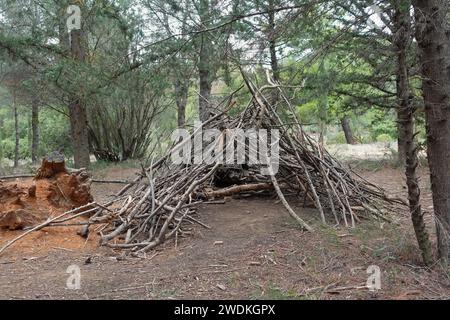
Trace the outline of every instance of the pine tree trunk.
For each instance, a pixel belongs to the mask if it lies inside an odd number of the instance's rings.
[[[394,46],[397,56],[397,88],[399,140],[399,159],[403,159],[406,165],[405,170],[410,213],[417,241],[422,254],[422,259],[425,265],[431,265],[433,261],[431,244],[423,216],[420,203],[420,191],[416,169],[418,165],[417,148],[415,143],[414,124],[414,107],[411,101],[411,97],[409,81],[409,68],[407,62],[407,53],[411,40],[411,19],[409,11],[410,5],[408,0],[404,1],[400,0],[396,5],[394,16]],[[400,154],[400,145],[402,146],[402,151]],[[400,136],[402,140],[402,145],[400,142]]]
[[[177,108],[177,112],[178,128],[184,128],[185,126],[186,108],[188,95],[189,85],[188,81],[183,81],[179,79],[174,80],[175,97]]]
[[[32,117],[31,121],[32,133],[32,145],[31,152],[32,162],[33,164],[37,164],[39,155],[38,156],[39,150],[39,102],[37,98],[33,96],[32,101]]]
[[[400,5],[397,0],[397,6],[394,18],[394,30],[395,32],[393,42],[394,53],[397,57],[397,76],[396,80],[397,94],[397,101],[398,101],[396,110],[397,114],[397,160],[399,165],[406,165],[406,157],[407,141],[408,139],[406,126],[409,120],[408,99],[402,99],[402,88],[404,88],[405,83],[400,83],[400,81],[404,81],[404,72],[406,71],[401,69],[406,67],[407,57],[405,48],[408,44],[408,39],[406,39],[407,35],[403,34],[405,32],[409,32],[404,30],[405,26],[401,20],[403,17],[400,12],[398,12]],[[399,0],[400,3],[402,0]]]
[[[69,105],[69,115],[70,119],[72,140],[74,149],[74,164],[76,168],[86,168],[90,165],[89,149],[88,128],[87,115],[84,102],[82,98],[76,94],[71,97],[71,101]],[[82,42],[82,30],[72,30],[70,35],[71,43],[71,52],[74,59],[80,62],[84,62],[85,58],[85,54]]]
[[[58,14],[59,18],[58,25],[58,32],[59,46],[60,46],[62,50],[67,51],[70,49],[69,36],[66,23],[67,17],[66,11],[69,4],[70,3],[66,0],[60,0],[57,2],[58,8]]]
[[[280,82],[280,74],[277,54],[276,52],[277,40],[276,29],[275,16],[275,12],[273,11],[275,7],[274,0],[269,0],[268,7],[269,12],[268,15],[268,26],[267,35],[269,43],[269,47],[271,66],[273,77],[276,83]],[[279,93],[278,89],[274,89],[271,93],[270,99],[270,103],[275,106],[276,106],[279,100]]]
[[[347,144],[356,144],[356,142],[351,128],[350,125],[348,117],[344,116],[345,117],[341,118],[341,124],[345,137]]]
[[[210,118],[211,114],[211,109],[210,101],[211,95],[212,83],[210,75],[210,65],[209,48],[207,48],[210,44],[202,41],[201,51],[199,57],[199,63],[198,67],[199,77],[199,114],[200,121],[205,122]],[[206,36],[202,38],[206,39]]]
[[[175,97],[177,106],[177,116],[178,128],[185,128],[186,122],[186,110],[188,98],[190,82],[190,77],[187,66],[187,59],[182,53],[178,58],[180,70],[174,69],[175,73],[175,77],[173,81],[175,93]],[[189,2],[186,0],[184,3],[184,8],[182,21],[181,28],[182,33],[185,34],[187,33],[187,23],[189,8]],[[166,29],[170,30],[169,21],[167,17],[166,24]]]
[[[448,4],[446,0],[414,0],[414,5],[416,20],[416,36],[421,56],[421,64],[423,81],[422,86],[424,100],[427,132],[427,151],[433,200],[438,242],[438,251],[439,257],[444,265],[448,265],[450,258],[450,138],[450,78],[449,73],[450,67],[448,58],[450,53],[447,22]]]
[[[199,99],[198,103],[199,107],[199,117],[201,122],[207,121],[211,115],[211,102],[212,76],[212,66],[211,64],[212,44],[207,33],[201,34],[201,42],[198,65],[199,85]],[[199,11],[200,18],[203,28],[207,29],[211,20],[209,0],[200,0]]]
[[[405,130],[405,124],[408,120],[408,113],[405,108],[403,108],[399,105],[397,109],[397,144],[398,148],[397,157],[398,163],[403,166],[406,162],[407,134]]]
[[[275,40],[271,40],[269,45],[271,61],[271,67],[273,75],[274,80],[278,82],[280,80],[278,63],[278,59],[276,53],[276,45]]]
[[[16,100],[16,90],[15,87],[12,91],[12,103],[14,119],[15,140],[14,159],[14,168],[17,168],[19,164],[19,150],[20,140],[19,133],[18,110]]]
[[[269,47],[271,63],[271,67],[273,74],[274,80],[278,82],[280,79],[278,60],[276,53],[276,41],[277,37],[276,36],[275,13],[274,11],[275,5],[273,0],[269,0],[269,4],[268,7],[269,11],[268,15],[269,25],[268,31]]]

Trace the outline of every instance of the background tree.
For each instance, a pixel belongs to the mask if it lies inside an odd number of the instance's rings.
[[[417,240],[422,253],[423,262],[427,265],[432,265],[433,259],[431,245],[423,217],[420,202],[420,192],[416,169],[418,165],[417,148],[415,140],[414,123],[414,114],[416,110],[413,102],[409,79],[410,71],[410,67],[408,61],[408,54],[412,41],[412,37],[411,18],[410,13],[411,5],[410,1],[404,0],[392,1],[393,10],[394,32],[394,39],[395,51],[397,55],[397,88],[398,110],[399,134],[405,141],[404,145],[405,149],[406,163],[406,181],[408,189],[408,197],[411,216]]]
[[[430,175],[437,234],[438,238],[438,254],[443,263],[447,265],[450,260],[450,143],[450,78],[449,74],[450,64],[449,56],[450,52],[450,46],[448,22],[448,2],[439,0],[421,1],[413,1],[416,24],[416,37],[419,47],[422,72],[422,87],[425,106],[427,137],[427,153],[430,170]]]

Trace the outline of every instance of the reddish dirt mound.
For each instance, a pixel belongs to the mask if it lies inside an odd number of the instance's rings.
[[[87,177],[76,173],[70,174],[65,171],[57,173],[52,177],[13,183],[0,182],[0,228],[12,230],[22,229],[26,227],[32,226],[44,221],[50,216],[91,202],[93,198],[90,192],[89,184],[86,183]]]
[[[93,201],[93,197],[90,193],[90,189],[89,185],[84,183],[83,178],[75,174],[59,173],[51,180],[49,180],[50,183],[47,189],[47,199],[53,206],[71,208],[81,206]],[[38,180],[38,182],[42,180]]]
[[[24,233],[21,229],[37,225],[68,210],[81,206],[93,201],[90,191],[89,175],[82,169],[75,172],[69,173],[64,164],[64,156],[55,151],[44,159],[34,179],[28,178],[15,181],[0,181],[0,246]],[[81,228],[76,224],[84,222],[87,217],[79,217],[73,221],[73,225],[62,225],[52,228],[45,228],[32,233],[15,245],[15,250],[9,251],[5,254],[12,256],[27,254],[37,255],[46,253],[50,250],[92,250],[97,247],[98,235],[94,231],[85,238],[80,237],[77,233]]]

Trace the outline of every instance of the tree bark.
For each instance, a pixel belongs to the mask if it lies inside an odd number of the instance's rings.
[[[65,0],[59,0],[58,2],[57,0],[58,8],[58,14],[59,18],[58,25],[58,33],[59,45],[64,51],[68,51],[70,48],[69,38],[69,34],[67,29],[66,22],[67,17],[66,15],[66,11],[69,4],[69,1]]]
[[[76,168],[86,168],[90,165],[89,147],[87,114],[84,102],[81,96],[75,93],[71,98],[71,101],[69,105],[69,115],[70,119],[72,140],[74,149],[74,164]],[[71,32],[70,39],[71,51],[73,59],[81,63],[85,62],[85,54],[82,42],[82,30],[72,30]]]
[[[201,42],[198,65],[199,83],[199,115],[200,121],[205,122],[211,117],[211,103],[212,75],[211,56],[212,44],[208,37],[209,35],[205,33],[202,33],[201,38]],[[210,11],[210,5],[209,0],[200,0],[199,13],[203,29],[207,29],[210,23],[211,18]]]
[[[34,165],[38,163],[39,151],[39,103],[38,99],[34,96],[33,98],[32,96],[32,115],[31,119],[32,135],[32,143],[31,152],[32,162]]]
[[[204,42],[206,36],[202,36],[202,43],[199,58],[199,64],[198,68],[199,76],[199,115],[200,121],[205,122],[210,118],[211,114],[211,107],[210,103],[212,84],[210,73],[210,65],[209,48],[210,44]]]
[[[404,17],[404,13],[399,12],[399,7],[400,5],[397,0],[394,18],[394,30],[395,32],[393,41],[393,45],[397,59],[397,76],[396,81],[397,93],[396,91],[397,99],[397,141],[398,151],[397,160],[400,165],[406,165],[406,160],[407,140],[409,139],[407,130],[410,115],[409,108],[409,84],[406,86],[408,69],[407,68],[407,54],[406,47],[409,42],[405,33],[411,29],[405,25]]]
[[[450,99],[449,95],[450,89],[449,39],[447,35],[448,29],[446,16],[448,12],[448,4],[446,0],[413,0],[416,22],[416,36],[421,57],[422,81],[422,87],[425,106],[425,111],[427,134],[427,151],[429,167],[438,242],[438,255],[444,265],[448,265],[450,258],[450,138]]]
[[[190,83],[190,75],[188,71],[188,59],[183,52],[181,53],[175,58],[173,82],[177,107],[177,120],[179,128],[185,128],[186,122],[186,109],[188,98],[189,89]],[[184,8],[181,27],[182,34],[187,34],[187,23],[189,8],[189,0],[184,0]],[[168,16],[164,14],[165,18],[165,22],[166,28],[170,34],[170,28]]]
[[[185,122],[186,110],[188,95],[189,85],[188,81],[181,80],[179,79],[174,80],[175,97],[177,108],[178,129],[179,128],[184,128],[185,126]]]
[[[397,141],[398,151],[397,160],[400,165],[406,165],[407,140],[411,138],[408,136],[408,125],[410,120],[409,101],[409,91],[407,59],[407,53],[406,46],[408,46],[409,40],[408,38],[410,27],[406,25],[404,13],[400,12],[401,1],[394,1],[396,7],[393,20],[394,24],[393,46],[397,59],[397,76],[396,80],[397,110]]]
[[[356,142],[351,128],[350,125],[348,117],[345,116],[341,118],[341,124],[345,137],[347,144],[356,144]]]
[[[268,18],[268,33],[267,35],[269,43],[269,47],[271,66],[274,81],[277,83],[280,82],[280,74],[277,53],[276,54],[277,38],[276,31],[275,12],[273,11],[275,7],[274,0],[269,0],[268,5],[268,11],[269,9]],[[279,99],[279,92],[276,88],[276,90],[272,90],[270,101],[272,105],[276,106]]]
[[[412,98],[410,90],[409,77],[409,68],[407,62],[407,54],[408,48],[411,42],[411,19],[409,11],[410,5],[409,0],[400,0],[395,3],[394,24],[394,46],[396,50],[397,58],[397,96],[398,106],[397,108],[399,117],[398,121],[399,131],[399,158],[406,162],[405,172],[408,191],[409,209],[417,241],[422,255],[422,259],[425,265],[431,265],[433,261],[432,250],[420,203],[420,191],[416,169],[418,165],[417,148],[415,143],[414,124],[414,115],[415,109],[411,101]],[[402,138],[402,145],[404,153],[400,153],[400,135]]]
[[[273,0],[269,0],[268,8],[269,10],[268,16],[269,26],[268,30],[269,48],[270,53],[271,67],[274,79],[277,83],[280,79],[280,75],[279,70],[278,60],[276,52],[276,40],[277,38],[276,33],[275,14],[274,9],[275,5]]]
[[[16,90],[17,89],[13,88],[12,93],[12,104],[14,119],[15,140],[14,159],[14,168],[17,168],[19,164],[19,149],[20,141],[19,132],[18,111],[16,97]]]
[[[404,165],[406,160],[407,138],[406,134],[407,135],[406,131],[405,124],[408,120],[409,115],[407,113],[406,109],[402,108],[399,105],[397,108],[397,144],[398,148],[397,157],[398,162],[400,165]]]

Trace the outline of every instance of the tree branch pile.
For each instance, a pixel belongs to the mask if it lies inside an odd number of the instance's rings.
[[[141,175],[135,182],[126,186],[115,196],[122,199],[121,205],[110,211],[101,209],[91,220],[101,219],[110,221],[102,231],[101,243],[110,247],[127,248],[137,251],[148,251],[169,239],[189,233],[186,228],[189,224],[201,222],[194,218],[197,204],[238,193],[275,192],[289,213],[304,229],[312,231],[312,227],[299,217],[292,208],[284,194],[294,194],[302,200],[308,199],[314,204],[323,223],[342,224],[349,228],[364,218],[380,219],[390,221],[389,213],[393,207],[405,205],[404,200],[388,197],[382,189],[357,176],[345,168],[336,160],[319,144],[306,134],[297,118],[289,101],[281,88],[275,84],[258,89],[247,79],[247,86],[252,94],[252,99],[245,109],[237,117],[230,116],[228,111],[233,105],[231,96],[227,101],[229,106],[203,124],[203,128],[220,128],[221,134],[214,147],[222,152],[236,141],[228,142],[225,135],[229,129],[268,128],[280,129],[279,171],[275,174],[261,175],[260,165],[234,166],[217,163],[206,164],[176,165],[170,161],[170,152],[181,149],[186,141],[176,144],[168,154],[142,171]],[[269,103],[263,93],[267,89],[278,90],[283,101],[284,111],[288,112],[294,124],[287,124],[282,120],[275,107]],[[217,187],[224,179],[224,173],[233,173],[232,185]],[[191,142],[195,135],[195,130],[191,135]]]

